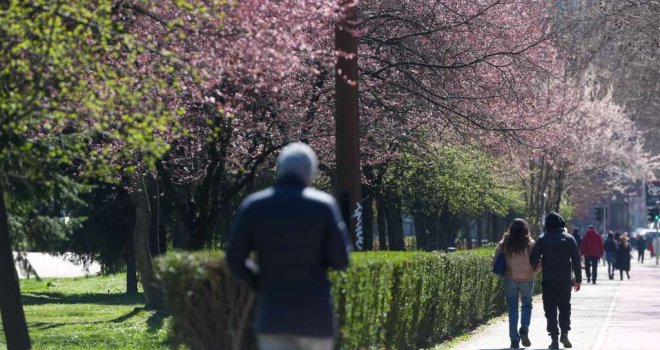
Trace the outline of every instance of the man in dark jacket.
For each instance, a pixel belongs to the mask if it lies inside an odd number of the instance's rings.
[[[550,212],[545,219],[545,233],[540,236],[533,248],[530,258],[531,265],[535,270],[541,263],[543,272],[542,291],[543,304],[547,323],[547,330],[552,340],[549,349],[558,349],[559,328],[562,334],[559,339],[566,348],[573,347],[568,338],[568,333],[570,329],[571,297],[571,288],[574,287],[576,292],[580,290],[581,282],[581,276],[580,257],[577,244],[573,236],[565,231],[565,221],[557,212]]]
[[[256,328],[259,348],[263,350],[280,349],[299,349],[332,350],[334,346],[335,324],[332,309],[328,268],[343,269],[348,266],[351,247],[346,227],[336,203],[332,196],[309,187],[317,166],[316,155],[306,144],[295,143],[283,148],[277,163],[278,181],[275,186],[249,196],[241,204],[235,221],[226,255],[227,262],[234,275],[249,284],[257,293]],[[245,264],[251,253],[256,253],[256,263]]]
[[[579,247],[580,253],[584,256],[585,262],[585,272],[587,277],[587,281],[596,284],[598,264],[599,259],[603,257],[604,253],[604,243],[599,233],[595,229],[593,225],[590,225]]]
[[[638,263],[644,263],[644,259],[645,251],[647,248],[647,244],[646,240],[644,236],[638,233],[636,242],[636,246],[638,253]]]

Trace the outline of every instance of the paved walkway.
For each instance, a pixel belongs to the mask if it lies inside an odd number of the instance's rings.
[[[607,280],[607,267],[599,265],[597,285],[584,284],[579,292],[572,294],[572,330],[569,335],[575,349],[609,350],[628,349],[635,350],[660,349],[660,266],[655,265],[655,259],[649,259],[647,251],[647,259],[644,264],[637,264],[636,260],[631,263],[630,280],[619,281],[618,270],[613,281]],[[451,349],[480,349],[484,350],[507,349],[510,342],[508,335],[508,321],[506,317],[502,317],[491,324],[481,328],[467,340],[456,345]],[[544,349],[550,344],[550,339],[545,330],[546,324],[540,295],[534,297],[534,303],[530,331],[531,349]]]

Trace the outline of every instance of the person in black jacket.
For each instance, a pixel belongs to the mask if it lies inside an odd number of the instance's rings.
[[[614,234],[610,231],[607,238],[604,243],[605,259],[607,263],[608,267],[608,276],[611,281],[614,277],[614,269],[615,269],[614,265],[616,260],[616,256],[617,244],[614,238]]]
[[[275,186],[251,195],[243,201],[239,209],[232,231],[226,258],[229,267],[236,277],[248,283],[257,295],[256,322],[257,343],[261,350],[282,349],[306,349],[332,350],[334,346],[335,324],[333,315],[330,282],[327,275],[327,269],[345,269],[349,263],[348,252],[352,249],[345,225],[336,202],[332,196],[309,187],[317,166],[316,155],[306,144],[294,143],[284,148],[277,160],[278,181]],[[256,253],[256,260],[250,264],[255,268],[249,268],[246,262],[252,253]]]
[[[644,259],[645,251],[647,248],[647,244],[646,240],[644,236],[638,233],[636,242],[636,246],[638,253],[638,263],[644,263]]]
[[[617,247],[616,252],[616,257],[615,268],[620,270],[620,279],[623,280],[623,272],[625,271],[628,279],[630,279],[629,273],[630,269],[631,251],[632,249],[628,241],[628,237],[624,234],[621,238],[621,244]]]
[[[575,288],[576,292],[580,290],[582,278],[581,273],[580,256],[577,244],[572,235],[566,232],[564,219],[557,212],[550,212],[545,219],[545,232],[538,239],[531,253],[530,262],[535,269],[541,264],[543,273],[542,288],[542,296],[547,325],[547,330],[552,340],[549,349],[558,349],[558,338],[567,349],[573,346],[567,337],[570,329],[571,297],[571,288]],[[559,339],[559,329],[561,329],[561,336]]]

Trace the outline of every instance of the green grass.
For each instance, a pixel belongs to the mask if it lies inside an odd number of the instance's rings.
[[[142,294],[131,296],[125,295],[125,274],[102,277],[73,278],[32,280],[22,280],[21,285],[24,307],[34,349],[168,349],[167,330],[170,320],[161,313],[144,309],[144,300]],[[0,336],[0,349],[6,349],[4,337]]]

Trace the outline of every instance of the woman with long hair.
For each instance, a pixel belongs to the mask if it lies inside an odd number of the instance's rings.
[[[629,270],[630,272],[631,248],[627,234],[626,235],[621,236],[621,244],[617,247],[615,255],[615,268],[620,270],[620,280],[623,280],[623,272],[625,271],[628,279],[630,279]]]
[[[531,343],[528,335],[532,309],[532,299],[534,287],[534,278],[535,272],[530,262],[530,254],[535,242],[531,239],[529,225],[524,219],[516,218],[511,224],[498,245],[498,253],[502,252],[505,254],[506,270],[504,277],[504,285],[506,301],[508,307],[509,333],[512,349],[518,349],[522,340],[522,346],[529,347]],[[518,330],[518,321],[519,317],[518,306],[519,297],[521,299],[520,314],[520,327]]]

